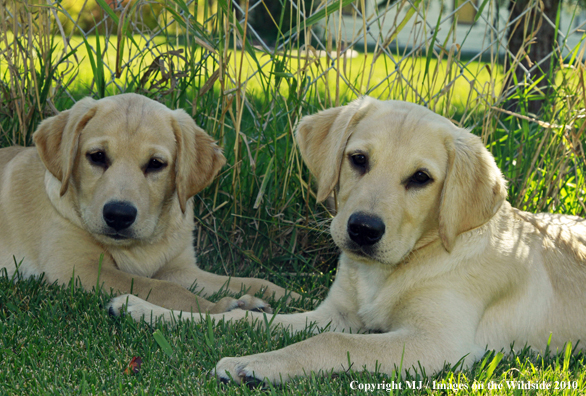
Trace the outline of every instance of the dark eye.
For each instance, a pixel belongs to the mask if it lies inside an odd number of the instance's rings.
[[[107,159],[106,155],[104,151],[95,151],[97,152],[92,152],[87,154],[87,157],[92,165],[103,167],[107,167]]]
[[[427,184],[432,181],[431,177],[425,172],[420,170],[418,170],[410,177],[406,186],[406,188],[415,187],[421,187]]]
[[[149,161],[146,168],[146,171],[149,172],[157,171],[163,169],[167,164],[159,159],[153,158],[149,160]]]
[[[367,169],[368,165],[368,159],[366,155],[361,153],[358,153],[350,155],[350,160],[353,166],[361,170],[361,171],[365,171]]]

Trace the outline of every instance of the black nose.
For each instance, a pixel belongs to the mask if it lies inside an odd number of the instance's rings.
[[[127,202],[108,202],[103,209],[103,217],[108,226],[118,231],[123,230],[131,226],[135,221],[137,214],[137,209],[131,204]]]
[[[348,221],[347,231],[350,238],[360,246],[369,246],[378,242],[382,237],[385,231],[385,223],[378,217],[362,213],[353,213],[350,217]]]

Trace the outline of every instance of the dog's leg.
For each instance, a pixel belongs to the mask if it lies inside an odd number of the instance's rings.
[[[111,257],[104,255],[101,266],[95,258],[100,256],[100,252],[83,252],[74,257],[72,252],[64,250],[57,255],[46,255],[48,261],[43,263],[47,280],[51,282],[56,281],[66,285],[73,275],[76,281],[80,281],[83,288],[90,291],[98,285],[106,292],[125,293],[131,293],[156,305],[172,309],[190,312],[207,312],[216,313],[228,311],[238,308],[250,308],[270,312],[269,306],[260,299],[249,296],[243,299],[237,299],[230,297],[226,297],[215,303],[209,301],[192,293],[177,283],[159,279],[154,279],[130,274],[119,270],[115,265]],[[89,265],[78,265],[74,263],[85,262],[92,263]],[[52,263],[59,263],[59,266]],[[59,268],[58,272],[54,268]]]
[[[277,300],[285,296],[294,299],[300,299],[301,295],[287,290],[268,281],[260,279],[250,278],[222,276],[201,270],[195,263],[195,253],[191,247],[183,252],[180,256],[170,262],[155,275],[155,278],[169,281],[177,283],[186,288],[190,288],[196,284],[196,293],[200,292],[205,295],[210,295],[221,290],[226,290],[232,293],[238,294],[244,290],[248,294],[253,295],[262,290],[263,299],[270,296]],[[250,307],[246,306],[245,309],[253,309],[256,307],[252,305]]]
[[[330,298],[325,300],[316,310],[303,313],[276,315],[265,312],[246,311],[238,309],[223,313],[215,314],[211,312],[207,315],[183,311],[173,311],[153,304],[132,295],[122,295],[112,299],[108,308],[113,315],[125,314],[130,315],[134,320],[139,321],[143,318],[148,321],[160,320],[172,323],[183,320],[200,323],[210,318],[217,321],[221,320],[230,321],[245,320],[260,327],[270,322],[271,328],[281,327],[293,333],[305,330],[311,325],[311,331],[315,333],[322,331],[358,332],[363,329],[363,325],[356,312],[352,310],[353,304],[346,303],[343,298],[337,299]]]
[[[108,312],[113,316],[129,315],[136,321],[144,320],[153,323],[160,320],[169,323],[174,323],[180,321],[203,322],[210,318],[217,321],[222,320],[239,320],[247,318],[251,320],[263,319],[263,315],[272,315],[269,313],[262,313],[249,311],[241,309],[233,309],[240,308],[237,303],[241,300],[230,299],[237,302],[234,306],[228,297],[221,300],[216,304],[217,309],[211,309],[204,313],[204,311],[184,311],[168,309],[151,303],[133,295],[128,294],[115,297],[110,302],[107,307]],[[255,298],[249,295],[244,295],[244,299],[251,298]],[[262,310],[261,306],[258,311]]]
[[[472,351],[464,347],[464,342],[459,343],[454,340],[435,340],[406,329],[380,334],[359,334],[323,333],[301,342],[276,351],[235,358],[224,358],[216,365],[215,373],[222,381],[250,382],[255,383],[265,381],[277,384],[288,381],[292,377],[318,373],[322,374],[346,371],[350,369],[357,371],[367,370],[372,372],[377,371],[389,374],[401,367],[405,370],[417,366],[418,360],[430,372],[434,372],[442,368],[445,363],[456,363],[467,354],[472,352],[471,361],[482,356],[484,348],[474,347]]]
[[[289,299],[293,299],[297,300],[303,297],[299,294],[288,290],[269,281],[255,278],[231,277],[219,275],[207,272],[197,268],[197,287],[203,289],[204,293],[209,294],[221,290],[228,290],[233,293],[239,293],[244,290],[247,294],[254,295],[260,291],[263,298],[273,297],[276,301],[286,296]]]
[[[274,326],[280,325],[294,332],[304,330],[311,322],[316,324],[315,330],[325,328],[331,331],[349,331],[356,332],[362,330],[364,326],[357,313],[358,307],[353,283],[342,280],[345,276],[339,276],[332,285],[328,296],[321,305],[311,312],[293,314],[271,315],[265,310],[261,313],[236,310],[223,314],[211,315],[211,318],[218,320],[240,320],[244,319],[259,325],[264,325],[264,317],[268,314],[268,321]],[[109,307],[114,314],[125,313],[130,315],[134,319],[138,321],[143,317],[147,320],[156,318],[168,322],[179,320],[186,320],[198,322],[208,317],[186,311],[176,310],[172,311],[132,296],[118,296],[111,301]],[[346,269],[342,265],[338,270],[340,274],[346,274]],[[252,297],[246,295],[241,298]]]
[[[116,278],[116,284],[125,284],[125,286],[120,286],[113,290],[125,293],[131,292],[141,298],[148,298],[149,302],[155,305],[179,311],[184,311],[187,313],[197,313],[201,312],[214,313],[226,312],[237,308],[246,309],[253,309],[266,312],[272,312],[269,305],[260,299],[249,295],[244,296],[238,299],[230,297],[225,297],[215,303],[209,301],[202,297],[196,295],[180,285],[176,283],[163,280],[140,277],[136,277],[118,270],[107,269],[101,272],[105,288],[114,283],[108,280]]]
[[[480,319],[477,302],[463,301],[461,297],[446,291],[435,291],[426,296],[419,295],[411,301],[405,300],[393,310],[393,330],[380,334],[351,334],[347,332],[323,333],[309,339],[276,351],[235,358],[224,358],[216,365],[216,373],[220,379],[225,380],[231,378],[237,382],[249,381],[253,382],[266,381],[277,384],[286,381],[291,377],[316,373],[342,372],[349,369],[377,371],[389,374],[400,367],[404,370],[418,367],[418,362],[431,373],[441,369],[445,363],[455,364],[465,357],[464,365],[468,365],[482,356],[485,351],[484,346],[477,345],[475,340],[476,328]],[[420,298],[424,298],[429,304],[422,305]]]

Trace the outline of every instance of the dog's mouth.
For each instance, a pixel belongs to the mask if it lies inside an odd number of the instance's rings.
[[[343,249],[344,251],[357,256],[373,260],[376,260],[376,248],[372,246],[361,246],[352,241],[348,241]]]
[[[127,234],[128,233],[114,232],[104,232],[103,235],[115,241],[124,241],[129,240],[133,238],[132,236]]]
[[[129,239],[129,237],[119,234],[115,234],[111,235],[106,235],[109,237],[115,240],[124,240]]]
[[[401,262],[410,254],[411,250],[409,250],[398,260],[396,260],[386,256],[386,251],[380,246],[375,245],[367,246],[361,246],[350,240],[348,240],[342,249],[346,254],[355,259],[363,262],[372,264],[373,262],[385,265],[393,265]]]
[[[342,249],[346,254],[355,259],[367,263],[376,262],[387,266],[392,265],[396,265],[400,263],[409,261],[409,256],[419,249],[409,249],[406,251],[398,258],[387,257],[387,251],[375,245],[369,246],[361,246],[351,241],[347,241],[345,245]]]

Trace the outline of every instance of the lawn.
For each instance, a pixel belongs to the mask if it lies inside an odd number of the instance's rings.
[[[2,275],[0,279],[0,352],[2,356],[0,375],[0,392],[5,395],[38,394],[147,394],[240,395],[256,394],[327,395],[349,394],[442,395],[462,394],[501,395],[541,394],[562,395],[583,393],[586,370],[583,354],[572,355],[565,351],[551,357],[540,357],[523,348],[513,355],[490,352],[472,368],[463,370],[446,367],[440,373],[429,375],[413,370],[405,378],[361,371],[361,367],[352,367],[342,374],[314,373],[306,377],[297,378],[282,386],[249,387],[222,384],[209,374],[220,358],[270,351],[305,339],[310,335],[303,333],[293,336],[282,330],[260,331],[245,323],[228,324],[222,323],[190,324],[182,323],[175,327],[164,325],[150,326],[144,322],[136,323],[129,318],[110,318],[104,308],[111,295],[103,293],[89,293],[73,285],[62,287],[31,279],[14,282]],[[286,306],[272,301],[274,307],[286,312],[310,308],[306,300]],[[128,368],[134,357],[139,357],[143,363],[134,370]],[[549,391],[534,389],[549,385]],[[366,386],[379,388],[365,391]]]

